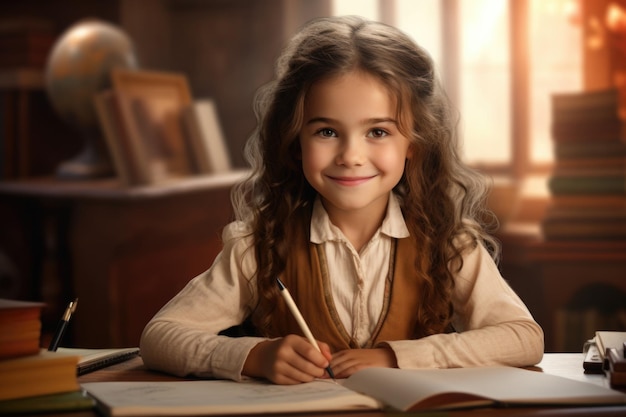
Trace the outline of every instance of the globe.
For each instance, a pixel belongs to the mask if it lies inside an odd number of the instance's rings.
[[[110,23],[93,19],[79,22],[67,29],[54,44],[46,65],[45,76],[46,91],[51,104],[62,120],[78,130],[85,142],[82,151],[74,158],[61,164],[57,170],[57,175],[62,178],[76,179],[100,177],[113,175],[113,168],[107,147],[100,131],[98,119],[94,104],[94,95],[111,87],[110,72],[113,67],[138,68],[134,45],[129,37],[118,27]]]

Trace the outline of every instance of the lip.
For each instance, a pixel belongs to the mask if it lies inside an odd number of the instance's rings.
[[[369,176],[329,176],[327,177],[339,185],[351,187],[360,185],[370,180],[376,176],[374,174]]]

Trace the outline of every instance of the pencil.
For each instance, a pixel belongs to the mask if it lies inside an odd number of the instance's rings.
[[[314,347],[321,353],[321,350],[316,340],[313,336],[310,330],[303,317],[290,294],[288,290],[279,278],[276,278],[280,291],[287,304],[288,307],[298,324],[305,336]],[[335,378],[333,372],[329,364],[329,366],[325,368],[329,375],[334,381]]]

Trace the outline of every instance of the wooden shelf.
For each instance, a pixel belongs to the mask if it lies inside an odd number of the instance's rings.
[[[157,185],[126,187],[116,178],[111,178],[81,181],[61,180],[51,176],[26,178],[21,180],[0,182],[0,195],[4,194],[8,195],[52,198],[63,199],[99,199],[126,200],[150,198],[162,198],[210,189],[228,186],[243,179],[248,174],[248,170],[234,170],[230,172],[217,175],[201,175],[179,179],[174,181]]]
[[[40,69],[28,68],[20,68],[16,69],[0,69],[0,90],[40,90],[44,89],[44,71]]]

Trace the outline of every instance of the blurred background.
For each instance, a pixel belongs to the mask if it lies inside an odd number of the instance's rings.
[[[241,149],[256,123],[252,103],[256,90],[273,77],[274,62],[285,43],[306,21],[318,16],[355,14],[392,24],[405,31],[431,53],[445,88],[460,115],[459,130],[461,153],[467,162],[483,172],[494,185],[488,202],[501,223],[496,234],[504,246],[499,268],[546,331],[546,351],[579,351],[596,330],[626,330],[626,150],[622,121],[626,74],[626,1],[590,0],[225,0],[0,0],[0,297],[44,301],[44,342],[68,302],[78,296],[80,304],[65,344],[88,347],[136,345],[145,322],[191,278],[209,267],[220,246],[220,229],[232,217],[228,190],[246,171]],[[108,173],[63,176],[63,164],[82,153],[90,139],[58,106],[92,110],[90,100],[80,102],[68,93],[79,80],[64,75],[65,65],[51,65],[51,52],[65,34],[89,18],[115,25],[133,44],[133,69],[183,76],[193,102],[211,100],[215,105],[218,127],[232,166],[228,170],[151,184],[134,185],[122,182],[117,159]],[[91,134],[103,145],[102,154],[111,158],[101,118]],[[83,41],[66,49],[75,62],[87,46]],[[113,88],[107,75],[97,92]]]

